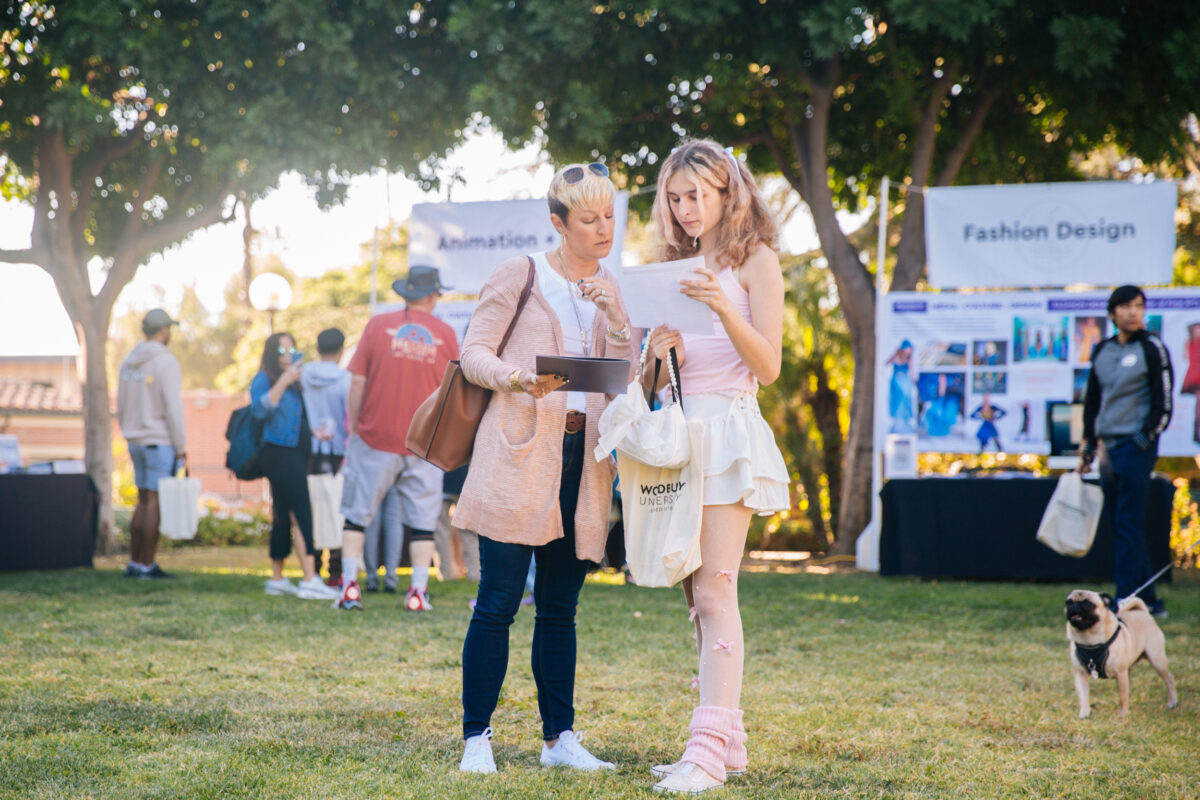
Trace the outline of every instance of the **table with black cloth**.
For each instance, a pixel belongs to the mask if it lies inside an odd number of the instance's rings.
[[[14,474],[0,476],[0,571],[19,570],[53,569],[82,566],[91,567],[98,522],[98,493],[90,477],[85,474],[61,474],[39,475]]]
[[[1036,540],[1037,528],[1057,484],[1057,477],[933,477],[889,480],[882,489],[882,521],[880,547],[880,574],[983,579],[1099,579],[1111,582],[1114,570],[1114,533],[1110,513],[1103,513],[1091,551],[1081,559],[1062,556]],[[1153,573],[1173,560],[1169,544],[1174,486],[1169,479],[1155,474],[1148,494],[1144,529]],[[1161,580],[1170,580],[1170,571]]]

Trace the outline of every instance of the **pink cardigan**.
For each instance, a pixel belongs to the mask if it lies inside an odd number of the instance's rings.
[[[472,458],[454,517],[454,525],[502,542],[541,546],[564,535],[558,501],[562,464],[562,443],[566,414],[566,392],[555,392],[538,401],[523,391],[512,392],[508,378],[517,367],[533,372],[537,355],[563,355],[563,335],[559,320],[536,283],[500,359],[495,352],[512,316],[528,275],[529,262],[524,256],[503,261],[483,286],[478,307],[469,324],[461,356],[461,366],[467,380],[495,391],[478,430]],[[575,550],[578,558],[598,562],[603,558],[615,470],[610,459],[597,463],[592,455],[598,441],[597,423],[611,396],[589,393],[587,399],[584,464],[575,521]],[[607,316],[597,312],[593,323],[591,353],[595,357],[632,359],[633,337],[622,343],[607,335]],[[602,275],[616,285],[612,275],[602,269]]]

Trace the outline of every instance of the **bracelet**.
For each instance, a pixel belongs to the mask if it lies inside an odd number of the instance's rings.
[[[630,334],[629,324],[627,322],[619,331],[615,331],[610,327],[606,325],[607,334],[615,340],[621,342],[628,341]]]
[[[522,388],[520,380],[522,369],[518,368],[511,373],[509,377],[509,386],[512,391],[522,391]]]

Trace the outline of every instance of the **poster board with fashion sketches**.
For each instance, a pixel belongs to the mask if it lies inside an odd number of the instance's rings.
[[[918,452],[976,453],[991,452],[1048,454],[1047,409],[1052,402],[1083,402],[1094,346],[1115,333],[1107,314],[1108,290],[1083,292],[1039,291],[959,294],[896,292],[881,297],[876,384],[879,419],[875,429],[881,452],[891,434],[915,434]],[[1191,456],[1200,452],[1200,288],[1146,289],[1146,328],[1161,337],[1174,366],[1173,416],[1159,443],[1160,456]]]

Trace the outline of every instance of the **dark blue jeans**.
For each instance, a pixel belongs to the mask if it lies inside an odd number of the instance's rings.
[[[1115,533],[1115,564],[1116,598],[1125,598],[1153,574],[1144,535],[1145,506],[1150,484],[1151,473],[1157,458],[1157,444],[1142,452],[1132,440],[1125,440],[1110,448],[1101,441],[1099,449],[1099,466],[1105,499],[1103,514],[1111,516]],[[1137,595],[1149,604],[1157,602],[1156,590],[1152,584]]]
[[[563,464],[559,502],[565,537],[540,546],[505,543],[478,536],[481,575],[477,601],[463,647],[463,727],[464,739],[480,734],[490,725],[507,669],[509,650],[509,629],[519,609],[531,556],[537,562],[534,595],[536,611],[531,658],[545,740],[553,739],[574,726],[573,698],[576,662],[575,614],[579,594],[590,564],[575,557],[574,519],[585,453],[583,433],[563,435]]]

